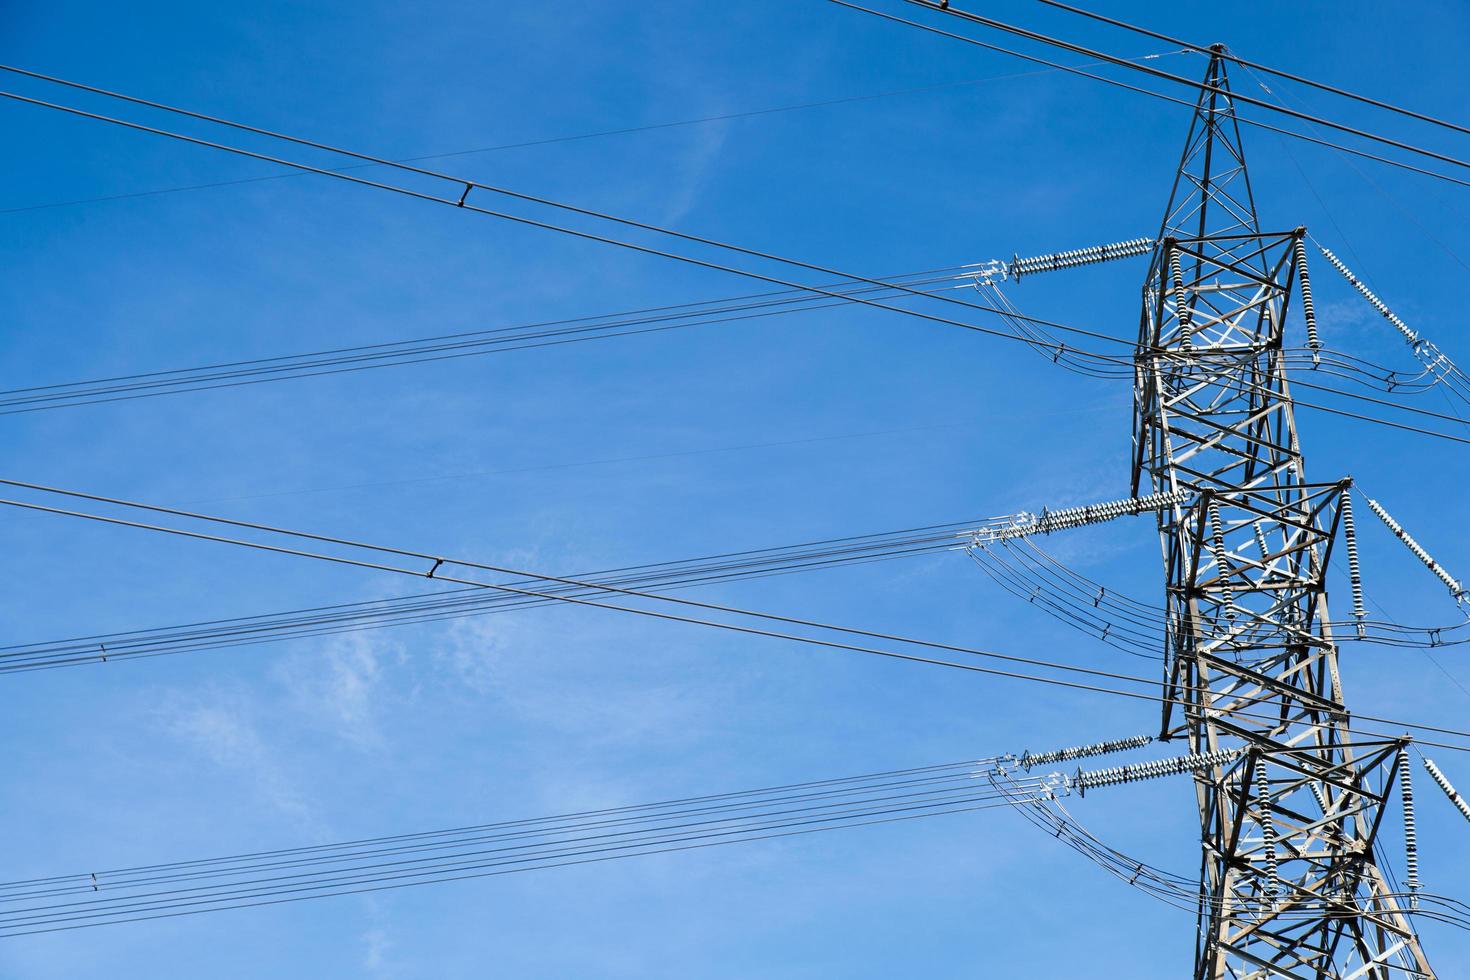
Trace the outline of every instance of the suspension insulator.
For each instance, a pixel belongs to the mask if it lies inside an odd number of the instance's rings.
[[[1457,791],[1431,759],[1424,757],[1423,762],[1430,775],[1465,818],[1470,822],[1470,805]]]
[[[1465,597],[1465,590],[1459,581],[1455,578],[1429,555],[1377,501],[1370,497],[1365,497],[1367,504],[1382,521],[1426,567],[1445,584],[1457,601],[1462,601]]]
[[[1131,240],[1023,258],[1015,257],[1006,267],[1007,272],[1017,281],[1024,275],[1103,262],[1146,254],[1154,246],[1154,238],[1138,238]]]
[[[1190,313],[1185,290],[1179,249],[1176,243],[1170,240],[1167,245],[1172,286],[1179,329],[1181,350],[1192,351],[1192,333]]]
[[[1428,374],[1440,379],[1459,372],[1451,360],[1430,341],[1422,337],[1389,309],[1380,299],[1349,271],[1343,263],[1333,253],[1319,245],[1318,247],[1339,272],[1360,292],[1373,308],[1389,321],[1403,336],[1413,351],[1415,356],[1425,367]]]
[[[1259,823],[1262,835],[1263,862],[1266,875],[1266,881],[1263,892],[1268,899],[1273,901],[1280,895],[1279,867],[1276,845],[1276,831],[1272,815],[1270,786],[1264,758],[1256,759],[1256,786]]]
[[[1255,540],[1263,562],[1269,561],[1270,552],[1260,521],[1252,522],[1252,529]]]
[[[1298,237],[1294,244],[1294,252],[1297,263],[1303,312],[1307,335],[1307,346],[1311,350],[1314,364],[1318,363],[1321,348],[1307,263],[1307,254],[1304,237]]]
[[[1403,810],[1403,821],[1405,848],[1406,886],[1411,893],[1410,902],[1412,907],[1418,907],[1418,892],[1422,886],[1420,879],[1412,782],[1412,770],[1407,750],[1400,752],[1398,760],[1398,770]]]
[[[1115,753],[1142,747],[1153,741],[1153,737],[1148,735],[1140,735],[1123,739],[1104,741],[1088,745],[1072,747],[1035,754],[1026,751],[1019,759],[1019,765],[1028,770],[1036,766],[1049,765],[1060,762]]]
[[[1357,539],[1350,491],[1344,486],[1341,497],[1340,513],[1343,527],[1350,583],[1353,613],[1358,637],[1363,638],[1366,633],[1366,612],[1363,593]]]
[[[1211,529],[1213,552],[1220,584],[1220,591],[1225,610],[1225,619],[1233,621],[1235,616],[1233,593],[1228,581],[1229,569],[1227,564],[1222,521],[1216,501],[1211,499],[1208,505],[1209,520]]]
[[[1197,772],[1233,761],[1241,755],[1244,750],[1240,748],[1168,758],[1132,765],[1078,773],[1074,781],[1084,795],[1086,790],[1106,786],[1117,785],[1189,772]]]
[[[1420,336],[1414,331],[1387,307],[1368,287],[1357,278],[1335,254],[1319,244],[1319,249],[1326,258],[1349,283],[1360,292],[1372,307],[1393,325],[1405,338],[1410,345],[1419,345]]]

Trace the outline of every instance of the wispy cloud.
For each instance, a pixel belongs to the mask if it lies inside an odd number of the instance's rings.
[[[404,655],[400,642],[388,632],[374,631],[344,634],[314,645],[310,650],[284,658],[274,671],[276,678],[287,690],[290,704],[306,724],[323,729],[333,735],[364,746],[381,744],[382,736],[378,724],[381,708],[380,702],[388,688],[387,674],[391,666],[402,663]]]
[[[604,623],[587,623],[577,618],[554,625],[543,619],[532,629],[508,616],[492,616],[456,621],[432,654],[440,670],[438,681],[455,684],[478,695],[493,697],[499,705],[536,726],[599,742],[635,742],[654,737],[672,725],[697,726],[703,711],[679,682],[645,683],[639,680],[640,670],[625,678],[619,672],[607,673],[606,649],[617,649],[620,657],[630,656],[627,640],[614,639],[620,631],[609,631]],[[588,672],[594,673],[599,683],[588,685]]]
[[[681,163],[679,176],[672,186],[663,188],[664,212],[663,223],[672,226],[680,224],[695,208],[715,163],[726,143],[728,125],[721,123],[698,127]]]
[[[376,926],[365,931],[361,938],[365,948],[363,956],[363,967],[372,976],[390,976],[390,953],[393,945],[385,929]]]
[[[172,691],[164,696],[155,710],[155,721],[164,732],[218,767],[236,771],[253,782],[260,800],[276,811],[302,824],[315,827],[318,823],[317,815],[307,798],[279,762],[279,758],[264,736],[254,701],[236,688],[213,684],[196,691]]]

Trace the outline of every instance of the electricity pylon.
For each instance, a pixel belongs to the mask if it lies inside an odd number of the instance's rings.
[[[1195,777],[1202,846],[1195,978],[1391,978],[1435,976],[1376,851],[1376,839],[1402,742],[1357,736],[1350,730],[1327,607],[1326,572],[1338,524],[1348,507],[1348,480],[1315,484],[1307,479],[1283,357],[1283,326],[1290,292],[1303,267],[1302,230],[1264,232],[1259,225],[1222,52],[1217,45],[1211,57],[1146,281],[1135,376],[1133,492],[1181,493],[1181,503],[1160,510],[1168,609],[1162,737],[1187,737],[1193,753],[1245,747],[1237,762],[1204,770]]]

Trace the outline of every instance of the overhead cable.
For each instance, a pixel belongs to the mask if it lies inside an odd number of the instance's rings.
[[[943,30],[932,25],[904,18],[845,0],[828,0],[836,5],[892,22],[1034,63],[1048,66],[1118,88],[1191,109],[1197,107],[1194,102],[1061,63],[994,44],[966,35]],[[1470,187],[1470,180],[1426,168],[1298,131],[1282,128],[1254,118],[1236,115],[1236,119],[1242,124],[1356,156],[1463,187]],[[930,9],[943,9],[927,4],[922,4]]]
[[[1432,116],[1356,93],[1284,70],[1248,60],[1217,45],[1202,45],[1165,34],[1057,0],[1037,0],[1037,2],[1076,14],[1202,54],[1215,54],[1243,67],[1268,74],[1381,109],[1464,134],[1470,134],[1470,128],[1444,119]]]
[[[624,248],[773,284],[973,331],[1055,349],[1059,356],[1068,349],[1063,344],[1023,337],[981,325],[835,291],[660,248],[466,203],[468,192],[480,189],[516,200],[764,260],[916,296],[1014,318],[1008,311],[898,284],[842,272],[827,267],[615,215],[420,168],[199,113],[59,79],[52,81],[130,102],[259,135],[346,156],[448,183],[458,188],[458,196],[441,196],[408,187],[373,181],[332,170],[11,93],[0,92],[3,97],[96,120],[395,193],[578,238]],[[1469,439],[1298,399],[1297,406],[1470,445]],[[1133,342],[1093,330],[1025,317],[1039,324],[1112,343],[1135,346]],[[1427,415],[1438,414],[1384,402],[1397,410]],[[1366,396],[1325,389],[1346,397],[1362,399]]]
[[[1426,157],[1458,167],[1470,169],[1470,161],[1404,142],[1394,138],[1296,110],[1289,107],[1176,74],[1144,64],[1132,61],[1050,35],[1007,23],[962,9],[949,0],[905,0],[911,4],[1009,34],[1130,69],[1148,76],[1188,87],[1201,93],[1222,95],[1237,103],[1242,103]]]
[[[712,627],[733,632],[918,663],[950,667],[978,673],[1160,703],[1177,701],[1155,694],[954,661],[887,648],[826,639],[819,634],[789,633],[729,620],[708,619],[646,607],[460,577],[437,571],[446,564],[536,579],[544,583],[584,586],[609,594],[800,627],[886,641],[1142,685],[1154,691],[1165,687],[1159,680],[868,630],[823,623],[798,617],[768,613],[540,573],[520,571],[503,566],[441,556],[215,516],[13,480],[0,480],[0,484],[44,494],[58,495],[263,533],[268,540],[233,538],[219,534],[12,499],[0,499],[0,504],[29,510],[354,567],[426,578],[432,573],[437,581],[503,591],[529,597],[552,598],[559,602],[628,613],[660,620]],[[1470,732],[1358,713],[1357,719],[1470,739]],[[338,552],[306,550],[305,546],[269,543],[271,536],[340,547]],[[423,570],[386,563],[389,557],[416,559],[429,566]],[[361,552],[373,557],[352,557]]]

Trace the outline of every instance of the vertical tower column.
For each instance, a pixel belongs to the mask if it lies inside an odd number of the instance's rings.
[[[1196,978],[1400,978],[1434,976],[1375,854],[1375,842],[1401,743],[1357,737],[1350,731],[1327,608],[1326,574],[1346,481],[1308,481],[1282,355],[1284,322],[1303,230],[1261,231],[1220,47],[1210,59],[1145,285],[1135,375],[1133,492],[1181,492],[1179,505],[1159,511],[1168,618],[1162,738],[1187,738],[1194,753],[1246,747],[1243,762],[1196,775],[1202,847]]]

